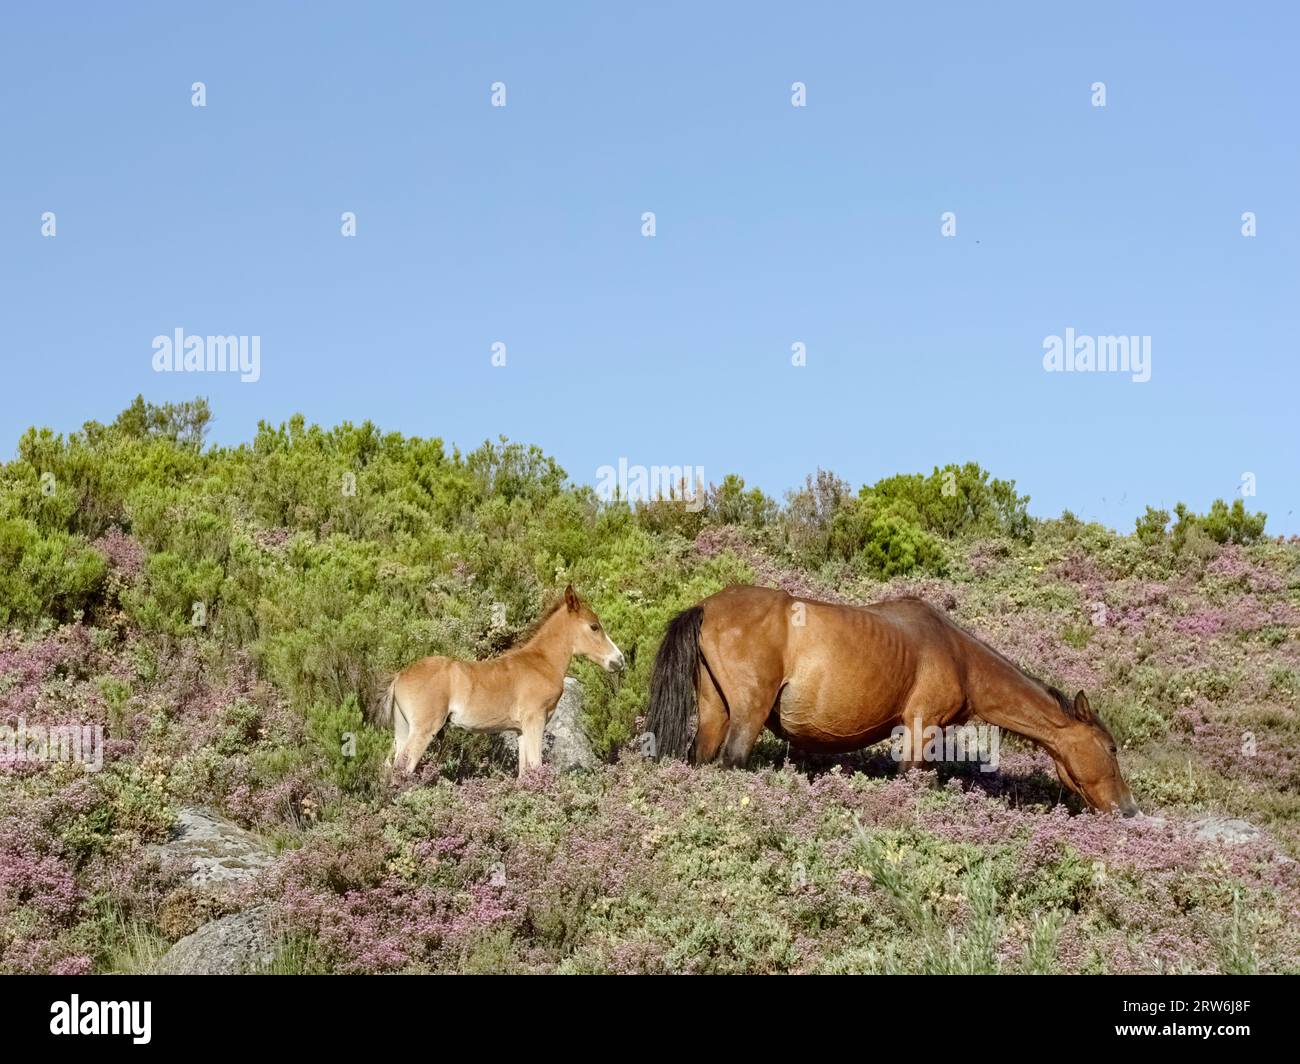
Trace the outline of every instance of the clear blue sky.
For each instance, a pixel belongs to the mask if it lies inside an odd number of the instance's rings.
[[[1146,503],[1207,505],[1254,473],[1271,532],[1300,532],[1300,267],[1297,8],[1282,4],[669,4],[625,14],[617,4],[85,4],[10,5],[0,35],[0,316],[4,364],[0,429],[5,454],[33,422],[66,431],[113,416],[139,391],[154,401],[209,396],[217,443],[250,439],[258,419],[362,420],[471,447],[498,434],[543,445],[580,482],[608,463],[702,465],[711,480],[733,471],[777,496],[821,465],[855,483],[969,459],[1018,482],[1040,516],[1071,510],[1127,530]],[[261,380],[153,372],[151,340],[174,331],[261,336]],[[1151,336],[1152,378],[1043,372],[1043,339],[1071,327],[1081,334]],[[340,236],[341,212],[356,211],[359,236]],[[490,107],[492,82],[506,82],[508,107]],[[792,82],[807,83],[807,108],[790,106]],[[957,237],[940,237],[942,212],[957,213]],[[1242,211],[1257,213],[1258,236],[1240,235]],[[57,213],[57,237],[40,236],[43,211]],[[191,107],[192,82],[207,84],[207,108]],[[1106,82],[1107,107],[1091,107],[1092,82]],[[657,212],[657,236],[641,236],[642,212]],[[489,364],[493,342],[507,343],[507,367]],[[808,365],[790,366],[793,342],[807,344]]]

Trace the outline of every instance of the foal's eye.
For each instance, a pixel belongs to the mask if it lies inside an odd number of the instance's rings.
[[[599,623],[592,623],[589,628],[593,631],[599,631],[600,627]]]

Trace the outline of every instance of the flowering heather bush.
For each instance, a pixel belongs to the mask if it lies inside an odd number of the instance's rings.
[[[1031,522],[1015,489],[972,466],[951,468],[970,505],[952,504],[943,474],[883,480],[864,496],[825,472],[781,508],[735,479],[711,491],[702,512],[600,504],[538,451],[503,441],[465,454],[364,426],[263,426],[249,447],[205,450],[177,425],[187,412],[138,404],[116,422],[65,438],[33,430],[0,473],[0,551],[15,561],[0,584],[0,725],[95,724],[105,731],[104,770],[16,760],[0,764],[0,972],[132,971],[216,910],[151,853],[184,804],[206,805],[267,837],[283,856],[243,901],[268,901],[283,942],[276,970],[339,972],[449,971],[684,972],[1109,972],[1300,971],[1300,543],[1262,540],[1257,517],[1221,507],[1172,529],[1156,515],[1127,537],[1071,517]],[[1119,741],[1124,771],[1149,819],[1130,821],[1081,812],[1041,750],[1006,738],[996,774],[956,766],[901,779],[880,748],[834,758],[803,758],[769,736],[746,772],[647,764],[619,755],[645,708],[651,661],[672,614],[735,581],[848,604],[919,594],[1045,681],[1087,691]],[[389,671],[425,653],[483,656],[509,644],[568,579],[588,596],[631,665],[617,685],[582,663],[588,733],[607,765],[567,778],[542,770],[519,783],[491,741],[454,732],[440,736],[414,778],[393,792],[381,785],[379,763],[390,741],[362,718]],[[942,563],[897,572],[834,531],[837,513],[866,499],[942,544]],[[1234,846],[1196,839],[1196,821],[1207,814],[1244,818],[1263,830],[1258,841]],[[40,490],[47,470],[61,487],[52,497]]]
[[[135,580],[144,572],[146,554],[143,547],[132,537],[116,527],[112,527],[91,545],[107,559],[111,572],[128,584]]]
[[[544,770],[521,785],[499,778],[408,790],[396,804],[341,828],[322,830],[280,863],[265,889],[288,936],[310,942],[310,966],[331,971],[791,972],[976,970],[1184,971],[1293,969],[1300,952],[1300,882],[1293,863],[1271,843],[1231,849],[1192,840],[1185,823],[1070,816],[1062,808],[1019,810],[981,793],[909,778],[884,780],[833,771],[812,779],[791,769],[750,773],[625,763],[588,776],[560,778]],[[977,951],[965,943],[977,931],[987,939]]]

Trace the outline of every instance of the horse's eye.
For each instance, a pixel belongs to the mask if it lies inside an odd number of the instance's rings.
[[[592,631],[599,631],[600,625],[597,623],[591,623],[590,627]]]

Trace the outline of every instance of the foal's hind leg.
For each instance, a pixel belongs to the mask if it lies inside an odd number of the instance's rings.
[[[382,779],[385,786],[391,784],[395,770],[399,765],[402,752],[410,733],[409,722],[399,703],[394,702],[392,709],[392,724],[394,732],[394,740],[393,747],[382,768]]]
[[[405,770],[407,774],[413,773],[421,758],[434,738],[440,730],[446,718],[445,708],[435,723],[412,731],[408,739],[404,749]]]
[[[400,763],[404,763],[405,773],[412,774],[433,739],[443,727],[447,719],[449,710],[449,700],[445,697],[438,697],[432,704],[426,703],[420,708],[425,712],[413,714],[415,718],[410,724],[409,734],[400,749],[395,749],[395,758]]]

